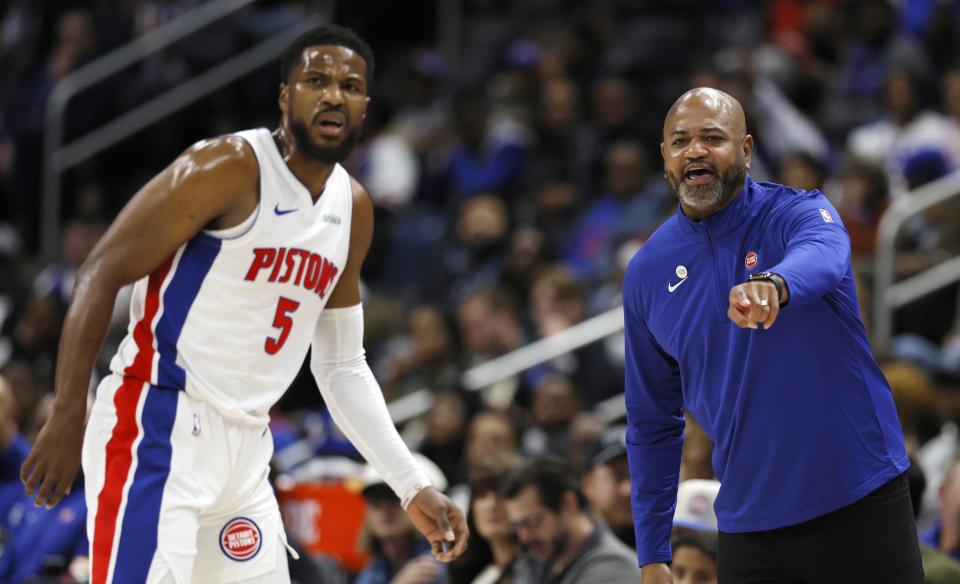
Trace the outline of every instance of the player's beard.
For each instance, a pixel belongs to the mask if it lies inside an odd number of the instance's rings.
[[[706,210],[722,208],[730,200],[735,196],[745,180],[746,172],[746,165],[742,159],[731,165],[723,174],[715,173],[714,178],[710,183],[701,185],[691,185],[686,182],[681,174],[679,179],[673,175],[670,171],[665,169],[665,175],[669,185],[684,207],[699,210]]]
[[[341,162],[347,159],[354,149],[360,139],[360,127],[355,128],[348,133],[339,144],[330,146],[318,143],[314,141],[306,124],[296,119],[290,119],[290,128],[299,151],[306,157],[318,162],[330,164]]]

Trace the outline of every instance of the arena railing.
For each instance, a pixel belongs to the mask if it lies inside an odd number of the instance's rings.
[[[622,307],[617,307],[566,329],[468,369],[461,375],[461,384],[466,390],[477,391],[584,346],[622,331],[624,327]],[[395,423],[399,425],[426,412],[433,405],[432,390],[422,389],[391,402],[388,407]],[[624,398],[620,394],[597,406],[596,413],[602,418],[617,419],[621,414],[615,402],[622,402]]]
[[[461,377],[461,383],[466,390],[477,391],[492,384],[509,378],[533,367],[592,343],[623,331],[623,307],[617,307],[543,339],[536,341],[509,353],[476,366],[464,372]],[[387,404],[392,420],[398,427],[428,412],[434,402],[433,388],[422,388]],[[280,471],[287,471],[313,458],[314,448],[310,438],[304,438],[276,453],[273,462]],[[623,395],[619,394],[596,404],[593,413],[601,423],[607,424],[623,418],[626,413]]]
[[[299,34],[331,17],[332,2],[317,2],[328,9],[315,11],[315,16],[298,21],[296,25],[265,39],[255,46],[161,94],[80,137],[64,145],[64,121],[67,105],[75,95],[209,25],[227,17],[252,4],[255,0],[213,0],[180,15],[164,25],[126,44],[67,75],[56,84],[46,105],[44,131],[40,231],[41,252],[46,260],[58,257],[61,220],[61,186],[64,172],[161,119],[212,93],[229,83],[278,57],[289,42]]]
[[[894,314],[897,309],[960,280],[960,256],[954,257],[898,282],[895,281],[896,239],[902,227],[909,219],[960,195],[960,170],[921,187],[894,200],[883,215],[878,229],[874,271],[872,338],[873,350],[879,356],[886,356],[889,352],[892,339]],[[955,224],[947,228],[957,229]]]

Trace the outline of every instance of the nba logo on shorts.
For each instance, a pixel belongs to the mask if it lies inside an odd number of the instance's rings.
[[[227,522],[220,533],[220,546],[224,554],[231,559],[238,561],[246,561],[254,557],[260,550],[262,539],[260,528],[252,520],[242,517],[237,517]]]
[[[753,269],[757,265],[758,257],[757,253],[754,251],[749,251],[745,257],[744,264],[747,269]]]

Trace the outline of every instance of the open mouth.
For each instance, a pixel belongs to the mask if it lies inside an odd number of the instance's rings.
[[[689,167],[684,173],[684,177],[686,181],[692,184],[704,184],[712,181],[716,174],[712,168],[704,166],[697,166],[695,167]]]
[[[345,127],[345,116],[339,112],[329,112],[320,115],[316,120],[316,124],[319,128],[322,134],[326,136],[339,136],[343,131]]]

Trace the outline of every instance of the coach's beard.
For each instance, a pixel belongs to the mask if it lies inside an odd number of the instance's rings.
[[[666,170],[665,174],[668,184],[685,208],[707,211],[724,207],[737,193],[737,191],[741,188],[746,175],[746,166],[741,160],[727,169],[725,173],[721,175],[715,174],[714,180],[707,184],[701,185],[690,185],[684,180],[682,174],[679,180],[670,172]]]

